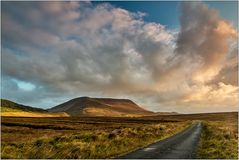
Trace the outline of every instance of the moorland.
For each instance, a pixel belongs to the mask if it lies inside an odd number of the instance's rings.
[[[21,115],[15,116],[7,116],[2,114],[1,121],[1,158],[9,158],[13,159],[18,158],[32,158],[36,159],[45,158],[64,159],[85,158],[115,158],[146,146],[150,144],[172,136],[182,131],[196,121],[202,122],[203,126],[200,140],[197,151],[197,158],[219,158],[236,159],[238,156],[238,112],[226,112],[224,113],[212,113],[190,114],[161,115],[157,114],[152,114],[151,116],[131,117],[90,116],[64,116],[46,117],[42,116],[38,117]],[[34,111],[25,109],[24,112],[34,113],[35,112],[45,112],[42,114],[53,114],[40,110]],[[7,107],[1,107],[3,113],[10,111],[14,112]],[[19,113],[23,112],[16,107],[11,109],[15,109]]]

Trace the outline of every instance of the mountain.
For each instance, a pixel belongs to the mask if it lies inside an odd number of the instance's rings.
[[[27,106],[13,102],[9,100],[3,99],[1,99],[1,116],[14,116],[31,117],[57,117],[68,116],[68,114],[64,113],[51,113],[46,110],[38,108],[34,108],[34,107]]]
[[[76,98],[56,106],[50,109],[47,110],[50,112],[65,112],[72,116],[102,116],[121,117],[132,117],[145,116],[153,114],[153,112],[147,111],[140,107],[132,101],[127,99],[122,99],[102,98],[101,98],[79,97],[81,98]]]

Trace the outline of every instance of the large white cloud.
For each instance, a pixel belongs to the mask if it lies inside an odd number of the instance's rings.
[[[237,35],[235,29],[229,23],[221,19],[216,12],[200,2],[194,3],[184,2],[181,6],[181,28],[179,32],[171,31],[161,24],[147,22],[143,20],[144,13],[135,13],[103,3],[96,6],[85,2],[3,2],[2,17],[2,69],[3,77],[8,80],[3,82],[2,96],[24,103],[52,105],[71,97],[91,95],[89,96],[120,97],[131,98],[147,108],[154,110],[173,110],[180,111],[183,106],[190,106],[187,111],[192,113],[196,106],[222,106],[229,105],[230,109],[235,108],[237,100],[235,93],[237,89],[237,84],[220,80],[221,74],[227,77],[224,70],[231,72],[230,76],[236,77],[232,69],[236,54],[231,54],[229,40],[234,42]],[[13,93],[11,88],[15,84],[9,85],[13,78],[31,83],[37,86],[33,91],[20,91]],[[226,97],[222,99],[216,98],[217,95]],[[50,99],[57,100],[49,103]],[[206,98],[209,94],[210,99]],[[34,98],[29,95],[34,95]]]

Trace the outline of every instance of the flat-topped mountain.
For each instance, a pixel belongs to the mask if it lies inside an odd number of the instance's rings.
[[[153,114],[153,112],[148,111],[138,106],[137,104],[130,100],[126,99],[122,99],[102,98],[101,98],[79,97],[81,98],[76,98],[56,106],[50,109],[47,110],[50,112],[65,112],[72,116],[102,116],[121,117],[128,116],[130,117],[145,116]]]

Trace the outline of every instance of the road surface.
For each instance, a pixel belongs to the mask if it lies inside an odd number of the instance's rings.
[[[123,156],[116,158],[119,159],[192,159],[196,158],[196,150],[200,137],[202,126],[200,122],[193,124],[188,128],[181,132],[173,136],[163,140],[150,145],[146,147],[132,152]]]

